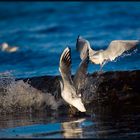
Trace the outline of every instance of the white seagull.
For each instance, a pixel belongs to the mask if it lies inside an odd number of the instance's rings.
[[[78,88],[85,77],[86,75],[88,63],[89,62],[88,57],[88,53],[83,57],[83,61],[81,62],[77,71],[72,81],[71,72],[71,51],[69,47],[67,47],[63,52],[61,55],[60,60],[59,66],[59,70],[61,74],[62,78],[62,81],[60,81],[61,91],[61,95],[64,100],[71,106],[73,106],[78,109],[78,110],[82,112],[86,112],[86,110],[81,98],[81,94],[79,93],[78,92]]]
[[[14,52],[18,51],[19,48],[15,46],[11,47],[6,43],[5,42],[1,44],[1,50],[7,52],[11,52],[9,53]]]
[[[140,41],[138,40],[115,40],[111,41],[111,42],[108,47],[107,49],[103,50],[102,49],[97,51],[93,50],[90,46],[90,45],[89,41],[79,36],[78,36],[77,40],[76,45],[77,50],[80,52],[80,58],[83,59],[86,51],[87,51],[88,48],[89,52],[89,59],[92,63],[97,64],[101,65],[100,66],[100,70],[101,70],[104,64],[109,61],[112,61],[117,57],[123,54],[124,52],[134,48],[138,45],[140,45]]]

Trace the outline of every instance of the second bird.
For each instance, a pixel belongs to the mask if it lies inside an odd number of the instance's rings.
[[[101,50],[96,51],[91,48],[90,45],[89,41],[79,36],[78,36],[77,40],[76,45],[77,50],[80,52],[80,58],[83,60],[85,53],[86,55],[87,50],[89,50],[89,59],[92,63],[97,64],[101,65],[100,66],[100,70],[101,70],[104,64],[109,61],[113,61],[116,58],[124,53],[124,52],[132,49],[139,45],[140,45],[140,41],[138,40],[115,40],[110,43],[108,47],[104,50],[101,49]]]

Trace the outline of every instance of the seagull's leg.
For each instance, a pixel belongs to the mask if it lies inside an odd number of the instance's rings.
[[[101,64],[100,63],[100,68],[98,72],[99,75],[103,73],[102,67],[104,66]]]
[[[106,62],[105,60],[101,65],[100,63],[100,68],[98,74],[102,74],[103,73],[103,69],[102,69]]]
[[[99,71],[102,72],[103,72],[103,68],[102,70],[103,66],[103,64],[100,64],[100,68]]]

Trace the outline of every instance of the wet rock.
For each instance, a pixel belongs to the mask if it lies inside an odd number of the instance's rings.
[[[3,80],[1,80],[0,102],[1,110],[4,110],[6,112],[13,112],[17,110],[25,111],[29,110],[30,111],[48,110],[48,113],[55,111],[59,114],[71,114],[69,115],[77,114],[81,114],[73,107],[71,108],[61,97],[61,92],[59,80],[62,78],[59,76],[42,76],[40,77],[24,78],[20,79],[16,79],[9,81],[4,82],[4,87],[3,84]],[[82,99],[85,105],[87,110],[86,114],[91,113],[95,111],[99,109],[97,108],[109,106],[109,108],[115,108],[116,110],[125,106],[125,105],[129,105],[129,107],[133,105],[140,105],[140,90],[139,86],[140,76],[140,70],[136,70],[134,71],[121,71],[109,72],[105,72],[101,74],[97,73],[89,74],[87,76],[84,80],[83,83],[77,91],[82,94]]]
[[[101,105],[111,105],[134,104],[139,104],[140,102],[140,90],[139,86],[140,76],[140,70],[136,70],[134,71],[121,71],[109,72],[105,72],[101,74],[98,73],[88,74],[87,78],[86,78],[84,83],[78,91],[82,93],[82,97],[83,101],[87,107],[88,110],[93,110],[91,109],[100,104]],[[40,77],[35,77],[27,79],[24,79],[24,82],[28,80],[31,85],[32,86],[42,91],[43,92],[48,92],[55,96],[57,100],[57,98],[61,98],[59,80],[62,77],[58,76],[54,76],[56,77],[50,76],[44,76]],[[69,111],[72,112],[76,112],[74,111]]]

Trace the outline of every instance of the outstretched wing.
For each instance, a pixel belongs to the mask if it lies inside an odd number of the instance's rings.
[[[106,55],[111,61],[115,59],[115,58],[119,56],[126,51],[130,50],[134,48],[139,45],[140,45],[140,41],[138,40],[115,40],[111,42],[108,48],[104,51],[104,55]]]
[[[89,61],[89,56],[88,49],[85,54],[84,58],[80,64],[78,69],[77,70],[73,80],[74,84],[76,89],[78,89],[83,85],[87,74],[87,70]]]
[[[80,58],[83,60],[84,59],[88,49],[90,48],[90,45],[88,41],[80,36],[78,36],[76,44],[76,48],[78,52],[79,50],[80,54]]]
[[[71,74],[71,51],[69,47],[67,47],[63,52],[61,55],[59,65],[59,70],[61,74],[63,81],[64,84],[68,82],[71,83],[72,83]]]

